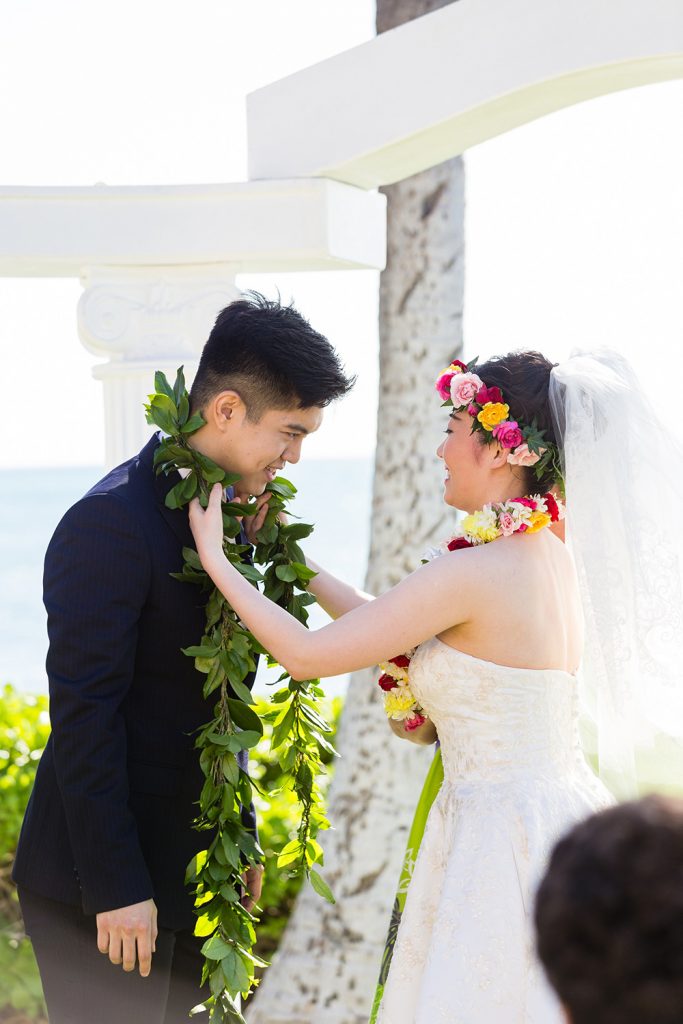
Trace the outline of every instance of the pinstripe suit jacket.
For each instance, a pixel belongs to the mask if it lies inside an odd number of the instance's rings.
[[[163,499],[179,477],[156,477],[152,462],[158,439],[154,437],[137,456],[112,471],[66,513],[47,548],[44,576],[44,600],[48,615],[49,650],[47,659],[52,733],[41,759],[21,832],[13,873],[16,883],[56,901],[80,905],[90,914],[155,898],[162,927],[192,927],[192,898],[184,884],[185,869],[192,856],[209,843],[211,836],[190,826],[203,781],[192,733],[211,718],[215,698],[202,698],[203,679],[181,648],[197,643],[203,632],[205,598],[197,587],[170,578],[182,565],[182,546],[194,546],[186,511],[166,509]],[[253,807],[243,811],[244,823],[255,827]]]

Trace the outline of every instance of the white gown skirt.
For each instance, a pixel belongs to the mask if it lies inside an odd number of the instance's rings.
[[[587,769],[570,778],[536,778],[496,783],[480,781],[443,784],[431,810],[409,888],[377,1024],[564,1024],[565,1018],[536,958],[532,920],[534,893],[546,865],[551,846],[570,825],[613,800]]]

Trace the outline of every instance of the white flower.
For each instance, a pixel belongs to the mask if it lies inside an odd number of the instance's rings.
[[[428,562],[433,560],[448,552],[448,540],[442,540],[438,545],[429,547],[422,556],[422,562]]]
[[[514,520],[516,530],[523,524],[527,524],[530,522],[532,511],[528,506],[520,504],[514,501],[509,501],[505,503],[505,510],[511,514]]]

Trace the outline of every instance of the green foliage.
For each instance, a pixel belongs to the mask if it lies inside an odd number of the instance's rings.
[[[197,670],[205,675],[204,697],[216,693],[214,718],[199,730],[195,743],[204,777],[195,828],[212,832],[212,842],[189,864],[185,880],[195,895],[196,934],[205,938],[203,978],[210,983],[209,1024],[231,1021],[244,1023],[236,997],[250,993],[257,969],[267,965],[256,953],[255,917],[240,904],[244,866],[261,863],[265,854],[241,822],[241,806],[252,802],[253,784],[237,763],[238,751],[258,747],[268,723],[271,749],[277,751],[285,789],[296,797],[301,811],[295,832],[278,852],[278,868],[287,867],[289,876],[309,876],[316,891],[329,901],[334,898],[320,876],[311,874],[314,863],[322,865],[322,850],[316,839],[319,829],[327,827],[319,781],[324,755],[335,754],[328,738],[331,729],[319,710],[324,695],[317,680],[295,681],[285,673],[279,680],[283,685],[273,697],[273,707],[259,713],[252,709],[253,700],[243,680],[255,669],[255,654],[264,652],[202,568],[197,552],[184,548],[184,566],[174,577],[209,591],[204,636],[183,652],[194,659]],[[243,562],[247,546],[231,541],[240,534],[240,516],[256,514],[256,502],[245,505],[223,502],[224,555],[253,586],[262,581],[264,593],[305,625],[312,596],[305,592],[312,574],[296,541],[312,532],[308,525],[283,526],[279,515],[297,491],[289,481],[279,478],[269,483],[270,499],[268,512],[257,537],[254,562],[265,567],[262,572]],[[192,416],[181,367],[172,388],[162,373],[155,375],[155,391],[146,407],[148,422],[156,424],[166,435],[155,453],[156,473],[187,469],[186,477],[172,487],[165,501],[169,508],[183,508],[195,497],[205,508],[214,483],[225,487],[239,480],[190,446],[187,437],[204,424],[200,415]]]
[[[30,943],[24,936],[16,893],[10,877],[11,867],[26,806],[33,783],[37,764],[49,734],[47,698],[22,695],[6,684],[0,697],[0,1019],[20,1024],[44,1020],[46,1015],[39,975]]]
[[[254,797],[259,823],[260,842],[264,852],[266,868],[260,905],[263,911],[257,930],[256,954],[269,961],[278,946],[304,878],[300,871],[280,868],[277,863],[279,853],[297,834],[300,817],[298,800],[281,768],[277,754],[271,748],[272,724],[265,722],[263,739],[250,753],[250,773],[257,787]],[[323,752],[322,757],[326,773],[320,777],[319,785],[323,798],[326,797],[334,761],[333,754]],[[330,721],[335,732],[342,707],[341,697],[325,703],[324,709],[325,717]],[[269,706],[265,701],[256,706],[261,715],[268,713]]]
[[[29,697],[18,694],[9,684],[3,688],[0,703],[0,857],[4,860],[14,852],[18,835],[18,827],[21,823],[31,789],[38,761],[47,741],[50,729],[49,724],[47,697]]]
[[[30,943],[18,927],[13,927],[3,921],[0,925],[0,1021],[12,1022],[12,1024],[43,1024],[46,1020],[46,1012],[39,973]]]

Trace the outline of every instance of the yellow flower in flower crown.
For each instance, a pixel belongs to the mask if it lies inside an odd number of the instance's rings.
[[[498,537],[500,531],[497,525],[495,513],[489,507],[468,515],[464,519],[462,525],[465,535],[484,543],[494,540]]]
[[[407,688],[398,688],[385,692],[384,697],[384,706],[387,716],[393,719],[400,720],[404,719],[411,714],[416,705],[415,700],[410,690]]]
[[[552,524],[552,519],[550,515],[539,510],[535,510],[531,514],[528,521],[526,533],[534,533],[539,531],[546,526]]]
[[[501,403],[487,403],[476,416],[478,420],[487,431],[492,432],[494,427],[507,419],[509,411],[509,405]]]

